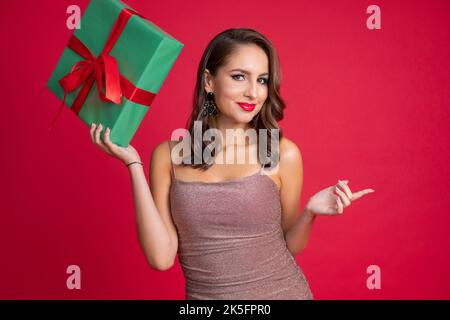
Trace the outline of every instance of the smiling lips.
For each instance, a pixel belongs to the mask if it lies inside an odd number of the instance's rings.
[[[239,106],[244,110],[249,112],[254,110],[256,106],[255,104],[242,103],[238,103]]]

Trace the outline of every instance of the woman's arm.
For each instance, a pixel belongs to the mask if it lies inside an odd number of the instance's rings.
[[[348,185],[348,180],[339,180],[337,184],[328,187],[314,194],[308,201],[301,215],[297,217],[297,211],[301,193],[303,177],[303,170],[301,153],[297,146],[292,142],[283,139],[280,143],[280,175],[282,183],[281,195],[282,205],[282,221],[284,234],[288,249],[294,256],[298,254],[306,247],[316,215],[336,215],[343,214],[344,209],[354,201],[369,193],[374,193],[373,189],[366,189],[353,193]]]
[[[288,249],[294,257],[300,253],[306,246],[308,242],[311,230],[316,216],[310,211],[305,207],[303,211],[299,217],[295,221],[292,227],[286,232],[285,237]]]
[[[169,213],[165,209],[158,210],[146,180],[145,174],[142,166],[134,164],[129,167],[130,176],[131,180],[139,242],[150,266],[158,270],[163,271],[169,269],[173,264],[177,251],[177,243],[172,243],[178,239],[172,239],[175,232],[174,227],[167,226]],[[165,165],[163,162],[164,155],[162,153],[166,150],[163,150],[164,146],[160,144],[153,152],[151,163],[151,170],[150,174],[151,178],[164,185],[169,183],[165,180],[170,179],[170,172],[164,170]],[[165,171],[169,176],[163,176]],[[172,236],[169,231],[170,228]]]
[[[301,152],[297,145],[288,139],[283,137],[280,142],[280,155],[279,174],[281,181],[281,187],[280,194],[282,210],[282,226],[287,246],[292,255],[295,256],[301,252],[306,247],[314,220],[314,214],[305,208],[300,216],[298,216],[303,180],[303,164]]]
[[[151,178],[152,192],[150,190],[146,180],[143,168],[140,164],[135,163],[128,166],[130,174],[135,208],[138,233],[138,240],[151,267],[161,271],[166,270],[172,266],[177,253],[178,243],[176,230],[172,220],[169,208],[169,194],[171,182],[171,160],[169,144],[168,141],[162,143],[155,148],[152,155],[150,176]],[[92,123],[90,133],[92,142],[98,146],[102,151],[113,157],[118,159],[126,165],[136,161],[141,162],[141,159],[136,149],[129,145],[125,148],[112,143],[110,139],[110,131],[108,127],[102,140],[99,135],[103,129],[103,125]]]

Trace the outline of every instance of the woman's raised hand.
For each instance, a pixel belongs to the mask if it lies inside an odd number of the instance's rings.
[[[96,144],[100,149],[109,155],[120,160],[125,164],[127,164],[136,161],[142,162],[139,155],[135,148],[130,145],[129,144],[127,148],[121,147],[111,142],[110,137],[110,131],[108,127],[104,134],[104,139],[101,141],[100,134],[103,129],[102,123],[97,126],[94,122],[91,126],[90,132],[92,143]]]
[[[350,205],[352,201],[354,201],[360,198],[369,193],[376,192],[372,189],[366,189],[353,193],[351,191],[348,185],[348,180],[338,180],[338,184],[331,186],[320,191],[310,198],[306,206],[307,211],[311,212],[313,214],[324,215],[328,215],[343,214],[344,208]]]

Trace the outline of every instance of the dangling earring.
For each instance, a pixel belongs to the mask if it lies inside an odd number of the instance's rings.
[[[214,94],[211,92],[207,92],[205,102],[203,106],[202,117],[206,117],[210,115],[216,116],[218,113],[218,109],[216,104],[215,103],[214,98]]]

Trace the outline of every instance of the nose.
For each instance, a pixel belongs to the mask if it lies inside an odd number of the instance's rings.
[[[252,101],[256,99],[257,95],[257,84],[250,82],[248,85],[245,95],[247,97],[252,100]]]

